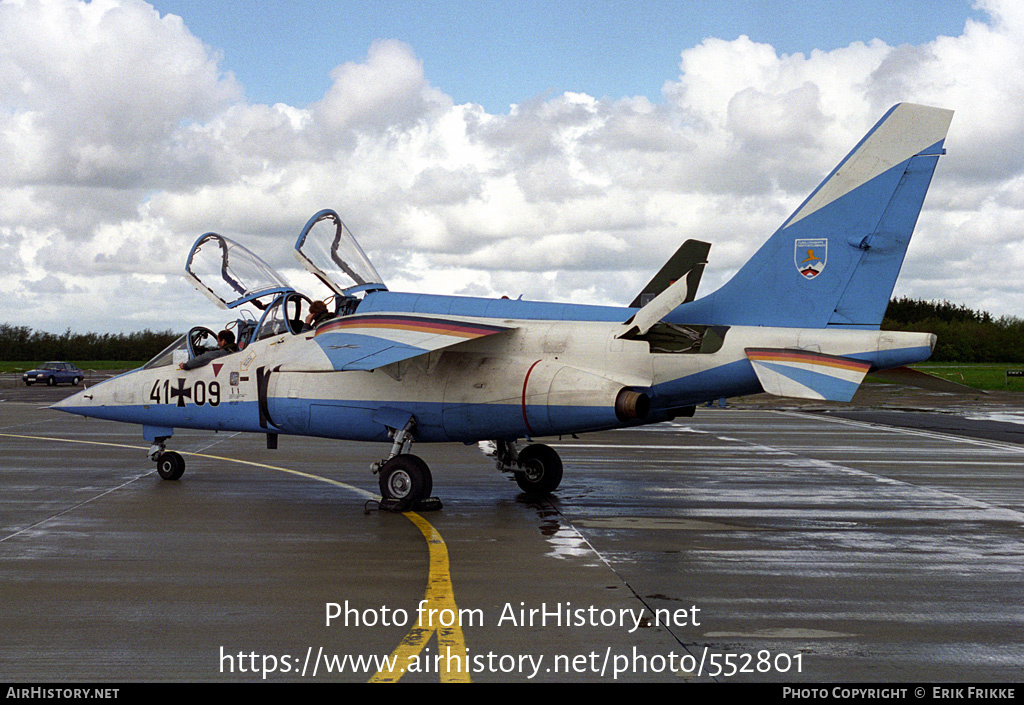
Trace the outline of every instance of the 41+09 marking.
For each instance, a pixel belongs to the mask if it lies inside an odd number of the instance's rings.
[[[177,387],[171,387],[171,380],[157,380],[151,390],[149,397],[155,404],[169,404],[174,403],[179,407],[186,406],[186,398],[191,399],[194,404],[202,406],[208,403],[212,406],[218,406],[221,402],[221,388],[219,382],[211,380],[208,384],[201,380],[197,381],[192,387],[186,385],[185,379],[177,378]]]

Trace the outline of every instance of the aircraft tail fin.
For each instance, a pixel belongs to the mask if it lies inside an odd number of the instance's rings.
[[[939,156],[944,153],[943,146],[953,111],[904,103],[894,106],[738,272],[728,283],[708,296],[678,307],[665,319],[672,323],[820,328],[838,326],[877,329],[882,321]]]

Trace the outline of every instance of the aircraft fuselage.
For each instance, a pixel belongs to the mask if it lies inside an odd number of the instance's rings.
[[[932,334],[733,326],[726,330],[715,352],[655,352],[650,341],[621,339],[622,322],[479,319],[485,323],[507,326],[512,330],[371,370],[333,371],[312,334],[285,334],[254,342],[245,349],[188,372],[171,365],[129,372],[84,391],[57,405],[65,411],[149,426],[147,438],[178,428],[294,434],[367,441],[388,441],[387,415],[391,409],[416,416],[416,441],[437,442],[550,436],[657,422],[676,417],[687,407],[715,398],[759,393],[763,389],[746,350],[766,348],[804,350],[861,360],[875,367],[892,367],[927,359],[934,342]],[[625,388],[648,396],[650,409],[640,417],[623,419],[616,409],[617,396]],[[629,309],[620,309],[620,320],[628,317]]]

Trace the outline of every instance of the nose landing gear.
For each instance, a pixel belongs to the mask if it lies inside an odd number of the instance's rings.
[[[162,480],[175,481],[181,478],[185,470],[185,461],[179,453],[172,451],[166,451],[165,443],[169,436],[156,438],[149,452],[149,457],[157,463],[157,471]]]

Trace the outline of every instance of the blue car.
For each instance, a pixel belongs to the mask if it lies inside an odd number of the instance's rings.
[[[36,383],[44,383],[50,386],[62,383],[68,383],[77,386],[84,377],[84,371],[70,363],[62,362],[47,362],[32,370],[23,373],[23,380],[27,386]]]

